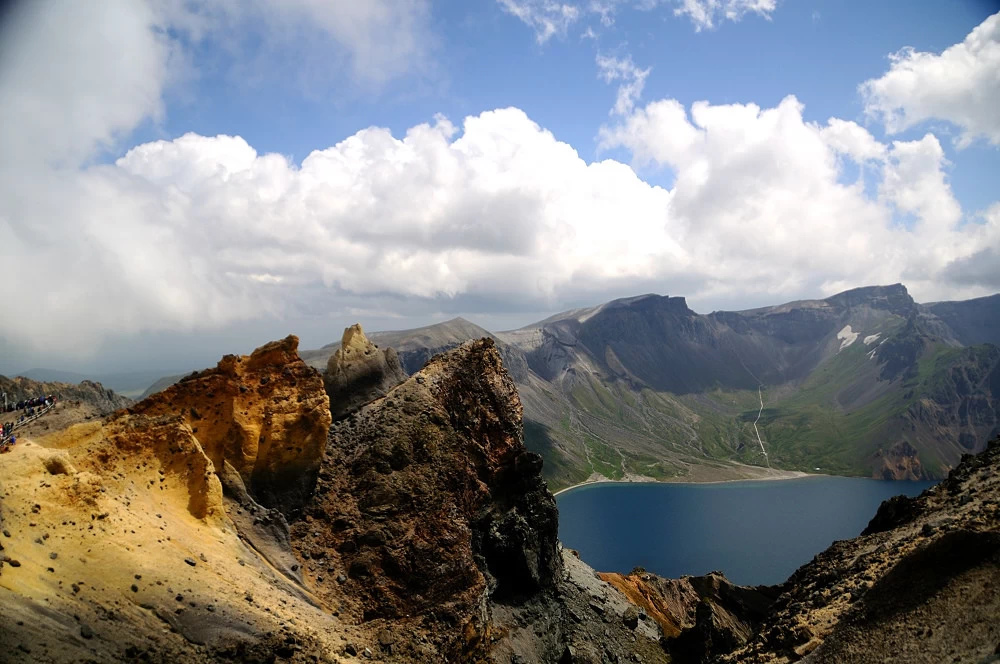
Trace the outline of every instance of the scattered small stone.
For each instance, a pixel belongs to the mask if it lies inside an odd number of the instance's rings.
[[[372,651],[368,648],[366,647],[363,652],[363,656],[366,658],[371,658],[372,656]]]
[[[81,624],[80,631],[81,636],[86,639],[92,639],[95,634],[93,630],[89,625],[85,624]]]
[[[52,560],[54,560],[58,558],[58,553],[56,552],[50,552],[49,557]]]
[[[639,620],[639,615],[638,610],[634,607],[628,607],[625,611],[622,618],[623,623],[626,627],[633,630],[637,629]]]
[[[356,656],[358,653],[356,646],[352,643],[348,642],[345,647],[344,651],[347,655],[352,656]]]
[[[185,557],[184,562],[191,566],[196,566],[196,564],[197,564],[195,560],[191,558],[186,558]]]
[[[138,592],[138,586],[134,584],[132,584],[130,588],[131,588],[132,592]]]
[[[21,564],[18,560],[7,557],[4,561],[12,567],[16,568],[21,566]]]
[[[177,596],[176,594],[175,600],[178,602],[182,602],[184,599],[183,595],[179,594]]]
[[[208,562],[208,560],[204,553],[200,553],[199,557],[202,562]]]
[[[347,577],[342,573],[336,577],[336,581],[341,584],[345,583],[347,581]]]
[[[11,537],[10,533],[8,530],[4,529],[2,532],[3,536],[9,538]]]

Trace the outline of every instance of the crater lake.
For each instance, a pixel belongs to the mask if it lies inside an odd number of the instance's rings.
[[[867,526],[882,501],[899,494],[914,496],[936,483],[931,481],[886,481],[845,477],[819,476],[796,479],[698,484],[682,483],[595,483],[572,488],[558,495],[560,539],[566,547],[577,550],[583,560],[598,571],[627,573],[637,566],[668,579],[720,570],[733,582],[744,585],[783,583],[791,573],[837,540],[855,537]]]

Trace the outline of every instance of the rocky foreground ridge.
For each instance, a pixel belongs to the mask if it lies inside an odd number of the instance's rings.
[[[271,343],[244,357],[233,356],[132,407],[16,446],[0,465],[0,661],[303,662],[649,662],[756,661],[987,661],[999,642],[998,544],[1000,443],[962,462],[946,482],[919,498],[886,502],[863,536],[833,546],[779,587],[742,589],[716,574],[669,581],[637,569],[631,574],[598,574],[559,544],[556,502],[541,477],[541,457],[523,447],[521,400],[493,339],[474,341],[435,357],[405,381],[396,354],[374,347],[359,328],[345,332],[344,348],[324,377],[300,359],[295,336]]]

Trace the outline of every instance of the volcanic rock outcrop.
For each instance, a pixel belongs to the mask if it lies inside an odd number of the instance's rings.
[[[328,360],[325,378],[326,389],[330,399],[330,410],[334,419],[339,419],[363,405],[381,396],[406,379],[406,375],[393,348],[380,349],[367,339],[360,324],[356,324],[344,330],[341,345]]]
[[[329,402],[319,373],[306,365],[297,355],[298,337],[290,337],[260,347],[249,356],[226,355],[215,368],[190,375],[178,383],[130,408],[128,413],[153,417],[176,415],[189,428],[217,472],[221,472],[228,462],[256,500],[265,506],[278,508],[287,514],[298,508],[312,492],[330,424]]]
[[[100,422],[88,422],[15,447],[0,466],[0,661],[275,661],[327,662],[362,657],[398,662],[565,662],[628,661],[665,661],[659,626],[557,542],[557,509],[540,475],[541,460],[524,448],[519,397],[492,340],[473,342],[435,358],[415,376],[331,426],[321,377],[301,362],[292,337],[263,347],[246,357],[225,356],[216,368],[190,376],[168,390]]]
[[[291,516],[310,487],[324,447],[330,419],[321,377],[297,357],[295,336],[262,347],[247,357],[226,356],[215,369],[197,374],[152,399],[98,421],[85,422],[37,440],[20,440],[0,465],[0,661],[102,661],[202,662],[222,659],[265,662],[306,649],[316,661],[332,661],[342,638],[357,638],[357,631],[323,608],[295,574],[298,566],[288,546],[283,512]]]
[[[520,401],[492,340],[481,340],[435,358],[401,386],[333,427],[315,498],[306,509],[306,520],[293,528],[298,551],[337,551],[357,600],[361,619],[392,618],[433,613],[436,619],[459,625],[471,634],[481,634],[488,621],[482,600],[488,597],[523,597],[553,586],[561,573],[561,559],[557,551],[557,508],[540,477],[541,459],[523,448]]]
[[[492,339],[474,341],[434,358],[406,381],[368,392],[333,423],[322,378],[297,355],[297,339],[290,337],[242,357],[232,357],[129,409],[15,446],[0,466],[0,661],[307,662],[349,661],[502,663],[693,662],[989,661],[1000,639],[1000,441],[975,458],[967,455],[946,481],[917,498],[888,500],[860,537],[836,543],[778,587],[742,588],[715,574],[669,581],[644,572],[599,575],[557,542],[557,506],[541,477],[541,459],[524,447],[521,401]]]

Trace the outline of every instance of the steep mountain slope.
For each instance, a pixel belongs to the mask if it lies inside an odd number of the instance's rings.
[[[943,482],[915,498],[898,497],[885,502],[859,538],[837,542],[791,576],[750,642],[724,658],[728,662],[788,662],[809,654],[805,661],[816,663],[855,661],[903,661],[907,662],[990,661],[1000,643],[1000,584],[1000,474],[1000,440],[994,440],[980,456],[967,455]]]
[[[1000,294],[963,301],[938,302],[920,306],[922,310],[940,319],[953,333],[957,341],[964,345],[974,345],[986,343],[1000,346]]]
[[[1000,296],[956,303],[916,304],[901,284],[855,289],[827,298],[744,311],[696,314],[681,297],[644,295],[559,314],[519,330],[492,334],[461,319],[412,331],[371,334],[373,341],[397,348],[405,369],[412,373],[431,355],[473,337],[493,337],[518,386],[525,409],[525,434],[528,446],[544,456],[546,478],[556,489],[591,478],[714,479],[767,475],[768,467],[894,478],[941,478],[963,453],[978,451],[1000,428],[1000,392],[997,388],[998,362],[993,321],[1000,317]],[[314,363],[323,362],[333,347],[316,352]]]
[[[289,337],[195,375],[128,409],[16,446],[0,465],[0,662],[128,661],[171,662],[342,662],[346,661],[523,663],[690,662],[987,661],[1000,637],[1000,567],[1000,440],[976,457],[967,454],[945,482],[917,498],[886,501],[861,537],[836,543],[778,587],[736,587],[717,574],[666,581],[637,569],[630,575],[596,573],[558,543],[557,507],[540,474],[541,458],[524,447],[518,393],[493,340],[478,340],[437,356],[411,377],[333,423],[326,389],[340,397],[351,381],[328,384],[296,354],[297,338]],[[346,377],[370,373],[369,352],[341,354],[340,367]],[[390,377],[397,372],[388,353],[374,373]],[[357,329],[347,344],[354,349],[373,348]]]
[[[127,410],[16,446],[0,465],[0,661],[305,662],[339,662],[362,658],[393,662],[627,661],[666,662],[657,624],[640,619],[628,598],[557,544],[557,506],[540,475],[541,459],[524,448],[518,394],[491,339],[472,342],[434,359],[417,374],[332,425],[323,380],[296,353],[297,339],[290,337],[244,357],[226,356],[215,368],[196,374]],[[344,353],[341,367],[348,376],[364,373],[365,353]],[[359,329],[350,341],[351,348],[368,348]]]

